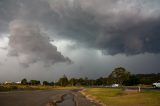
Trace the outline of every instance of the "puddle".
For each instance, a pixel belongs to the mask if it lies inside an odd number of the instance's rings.
[[[58,106],[75,106],[75,103],[73,99],[75,97],[71,94],[66,94],[68,95],[63,96],[63,101],[59,103],[55,104]]]

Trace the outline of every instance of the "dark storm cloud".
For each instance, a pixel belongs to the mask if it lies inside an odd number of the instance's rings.
[[[7,32],[8,30],[8,26],[10,21],[14,19],[16,17],[17,13],[19,10],[20,5],[19,4],[18,0],[0,0],[0,32]]]
[[[159,53],[160,51],[159,44],[160,36],[160,9],[159,4],[160,6],[160,1],[158,0],[113,0],[53,0],[14,0],[14,2],[11,0],[4,0],[0,2],[1,6],[2,6],[0,10],[3,13],[0,17],[0,22],[3,23],[3,28],[14,19],[21,19],[41,24],[48,31],[54,34],[57,34],[59,38],[64,39],[71,39],[86,46],[101,50],[105,54],[115,55],[116,54],[122,54],[131,55],[145,53]]]
[[[94,0],[90,1],[84,0],[75,0],[71,6],[65,2],[69,1],[57,2],[57,8],[51,5],[52,9],[57,12],[60,18],[59,19],[57,27],[58,27],[56,31],[61,35],[66,38],[73,39],[79,42],[84,43],[88,46],[102,50],[104,54],[105,53],[112,55],[119,54],[123,54],[130,55],[144,53],[148,52],[149,53],[159,53],[160,49],[158,45],[160,45],[159,41],[160,39],[160,30],[159,32],[160,24],[160,10],[158,6],[159,2],[155,1],[149,2],[151,1],[143,1],[120,0],[116,1],[106,0],[99,0],[101,1]]]
[[[45,63],[45,65],[52,65],[59,62],[71,62],[69,58],[65,58],[61,53],[57,51],[57,47],[51,44],[49,40],[45,35],[40,29],[38,25],[34,25],[33,23],[28,23],[24,21],[16,20],[10,24],[10,32],[11,34],[9,38],[9,45],[11,48],[9,55],[14,56],[18,56],[22,65],[27,67],[28,66],[33,63],[38,62],[36,61],[41,61]]]

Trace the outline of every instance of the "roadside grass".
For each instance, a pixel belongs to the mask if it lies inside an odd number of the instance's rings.
[[[84,88],[81,86],[68,86],[64,87],[60,86],[55,86],[54,89],[75,89]]]
[[[89,94],[95,97],[102,102],[108,106],[160,106],[160,92],[158,91],[144,91],[139,93],[139,92],[131,90],[125,91],[121,89],[105,88],[90,88],[86,89],[85,93],[88,94]]]
[[[74,89],[79,88],[81,87],[71,86],[62,87],[60,86],[51,86],[37,85],[0,85],[0,91],[4,91],[13,90],[22,89],[27,90],[38,89],[42,90],[49,89],[58,89],[56,90],[60,89],[58,90],[63,89]]]
[[[0,85],[0,91],[6,91],[11,90],[18,89],[18,87],[13,85]]]
[[[0,91],[6,91],[11,90],[24,89],[42,89],[42,87],[40,86],[36,86],[38,87],[34,86],[22,85],[0,85]]]
[[[153,88],[152,85],[140,85],[140,87],[144,89],[149,88]],[[125,86],[128,88],[132,88],[130,89],[134,88],[135,89],[139,87],[137,86]]]

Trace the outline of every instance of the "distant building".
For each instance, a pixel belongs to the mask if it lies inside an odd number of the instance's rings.
[[[21,81],[14,82],[10,81],[5,81],[4,84],[21,84]]]
[[[16,81],[18,82],[14,82],[17,84],[21,84],[21,81]]]
[[[11,81],[5,81],[4,84],[13,84],[13,82]]]

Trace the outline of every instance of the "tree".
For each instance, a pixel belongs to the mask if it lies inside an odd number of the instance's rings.
[[[54,86],[56,84],[54,82],[50,82],[49,84],[50,86]]]
[[[49,82],[45,81],[43,81],[43,85],[49,85]]]
[[[33,85],[40,85],[40,81],[34,80],[30,80],[30,84]]]
[[[23,79],[22,79],[21,83],[22,85],[26,85],[27,83],[27,79],[25,78]]]
[[[81,85],[85,85],[85,80],[83,78],[79,78],[78,81],[78,83],[76,84]]]
[[[136,76],[140,79],[140,83],[143,84],[151,84],[159,80],[160,80],[160,74],[159,73],[155,74],[154,73],[150,74],[137,74]]]
[[[128,72],[125,68],[121,67],[117,67],[119,68],[115,68],[109,76],[109,78],[114,79],[112,80],[116,82],[114,83],[122,84],[124,81],[129,79],[130,73],[131,72]]]
[[[129,79],[123,82],[124,85],[131,86],[140,84],[140,79],[135,75],[130,75]]]
[[[63,86],[67,86],[69,82],[67,77],[65,76],[67,75],[63,75],[63,77],[59,79],[58,84],[59,82],[59,85]]]
[[[71,78],[69,81],[70,85],[75,86],[77,84],[77,80],[75,78]]]
[[[104,78],[101,77],[96,80],[96,85],[104,85]]]

